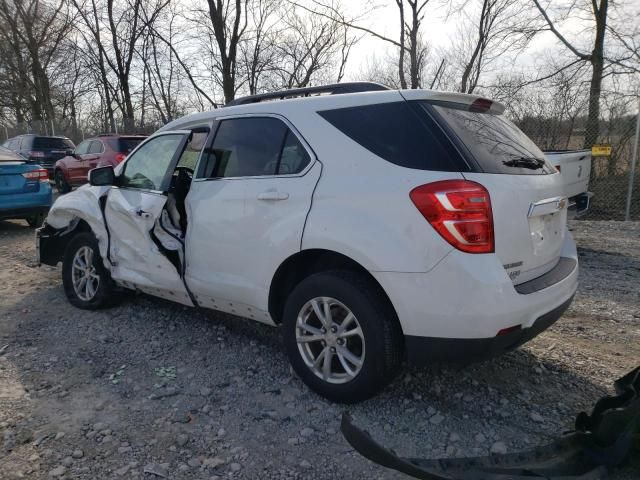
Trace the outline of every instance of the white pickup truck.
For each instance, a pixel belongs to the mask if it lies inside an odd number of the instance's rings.
[[[569,201],[569,216],[575,218],[583,215],[588,211],[593,193],[588,191],[591,167],[591,154],[590,150],[558,150],[554,151],[544,151],[545,155],[552,165],[554,165],[561,175],[565,186],[565,193]]]

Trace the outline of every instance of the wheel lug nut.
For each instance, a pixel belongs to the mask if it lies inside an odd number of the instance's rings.
[[[335,353],[336,351],[335,347],[331,347],[331,349],[330,349],[332,353]]]
[[[337,329],[335,326],[331,328],[331,332],[334,333],[338,332],[337,331]]]
[[[323,347],[326,346],[326,341],[322,340],[321,343],[321,344]]]

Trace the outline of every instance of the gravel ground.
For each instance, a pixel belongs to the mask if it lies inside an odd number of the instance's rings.
[[[611,390],[611,381],[638,364],[640,353],[640,223],[580,221],[571,225],[580,248],[581,284],[573,306],[556,325],[524,347],[501,358],[459,370],[440,367],[407,370],[375,399],[350,407],[332,404],[309,392],[291,372],[276,330],[227,315],[185,308],[142,295],[129,297],[117,308],[91,313],[71,307],[64,297],[58,268],[35,267],[33,231],[21,222],[0,222],[0,435],[0,478],[134,478],[213,479],[217,478],[316,479],[343,478],[355,479],[402,478],[399,474],[372,464],[354,452],[339,433],[339,418],[344,409],[379,440],[403,455],[428,457],[485,454],[492,451],[515,451],[538,445],[571,428],[575,414]],[[627,480],[640,477],[640,457],[613,474],[612,479]]]

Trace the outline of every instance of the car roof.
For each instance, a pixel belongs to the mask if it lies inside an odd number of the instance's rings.
[[[194,113],[168,123],[157,131],[164,131],[183,128],[187,126],[210,121],[220,117],[242,114],[283,114],[296,110],[314,112],[326,109],[334,109],[355,106],[406,100],[425,100],[436,104],[447,105],[471,106],[474,102],[481,101],[488,102],[489,107],[487,112],[501,114],[505,108],[503,104],[478,95],[422,89],[404,90],[384,90],[360,91],[355,93],[323,94],[286,98],[286,92],[276,92],[282,95],[280,98],[252,103],[237,102],[230,105],[202,112]]]
[[[51,138],[62,139],[66,139],[68,140],[69,138],[65,136],[46,135],[32,134],[22,134],[11,138],[10,140],[14,138],[28,137],[41,138]]]
[[[0,162],[9,161],[25,161],[25,159],[21,156],[6,148],[0,146]]]

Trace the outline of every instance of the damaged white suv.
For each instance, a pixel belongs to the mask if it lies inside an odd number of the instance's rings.
[[[217,110],[191,115],[168,124],[137,147],[121,165],[91,170],[90,184],[57,199],[38,234],[39,262],[55,266],[61,260],[65,293],[73,305],[91,310],[111,304],[122,289],[136,290],[191,306],[215,309],[280,327],[290,361],[298,375],[316,392],[334,401],[353,402],[368,398],[390,382],[405,357],[410,362],[454,361],[467,362],[496,355],[522,344],[552,324],[570,304],[577,287],[578,264],[575,245],[566,227],[567,202],[562,193],[562,180],[534,143],[504,116],[501,104],[475,96],[422,90],[396,91],[376,84],[356,83],[317,87],[243,98]]]

